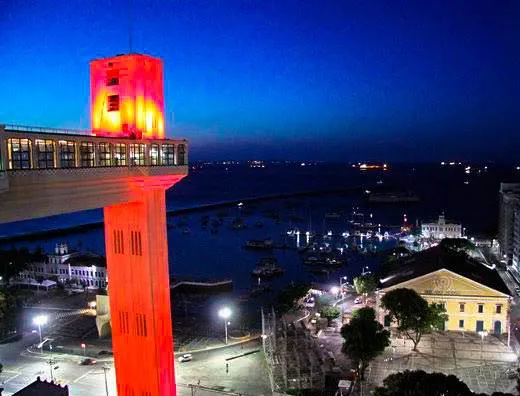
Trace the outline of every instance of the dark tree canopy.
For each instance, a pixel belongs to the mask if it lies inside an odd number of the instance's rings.
[[[329,322],[334,319],[338,318],[340,316],[341,312],[340,308],[336,306],[326,306],[321,309],[320,314],[322,317],[326,318]]]
[[[413,350],[416,351],[423,334],[428,333],[435,329],[442,329],[444,322],[448,319],[445,308],[440,304],[431,303],[429,306],[427,301],[420,296],[416,291],[412,289],[401,288],[390,291],[381,298],[382,307],[388,310],[391,317],[397,321],[398,329],[403,332],[414,344]]]
[[[377,282],[373,274],[366,274],[361,276],[354,278],[354,285],[357,293],[359,294],[363,294],[367,293],[368,294],[372,293],[376,290],[377,286]]]
[[[288,311],[293,308],[295,302],[306,295],[308,293],[310,286],[307,284],[296,284],[288,286],[283,290],[279,293],[278,298],[277,306],[280,312],[284,313]]]
[[[473,394],[466,384],[453,375],[446,375],[442,373],[427,373],[421,370],[411,371],[406,369],[405,371],[392,374],[387,377],[383,380],[383,386],[376,388],[374,395],[377,396],[471,396]]]
[[[341,330],[341,334],[344,339],[343,351],[358,367],[360,378],[364,379],[364,373],[370,361],[383,352],[385,348],[390,344],[390,334],[379,322],[375,320],[375,312],[372,308],[366,307],[355,311],[349,323],[343,326]]]
[[[0,276],[2,276],[7,283],[10,278],[17,275],[28,267],[26,266],[33,262],[41,262],[45,259],[45,255],[41,247],[36,248],[36,251],[30,252],[27,248],[24,247],[20,248],[13,248],[9,250],[0,250]]]
[[[476,247],[472,242],[465,238],[443,238],[439,244],[441,248],[445,250],[458,252],[462,251],[467,252],[475,249]]]

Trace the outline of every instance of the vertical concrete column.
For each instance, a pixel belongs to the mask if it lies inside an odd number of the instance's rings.
[[[106,253],[109,284],[109,294],[117,386],[119,395],[168,396],[176,394],[173,360],[173,336],[171,315],[166,226],[165,188],[156,186],[148,187],[144,186],[139,201],[104,207]]]

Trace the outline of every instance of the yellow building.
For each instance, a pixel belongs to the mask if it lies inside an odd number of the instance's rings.
[[[411,256],[408,261],[394,269],[380,281],[382,288],[376,292],[379,319],[386,327],[391,325],[386,311],[380,307],[380,303],[382,296],[389,291],[400,288],[406,288],[413,289],[430,303],[444,303],[449,318],[445,325],[444,330],[476,332],[485,331],[489,333],[500,334],[509,332],[509,314],[511,297],[508,289],[497,272],[473,260],[446,254],[441,247],[437,246]]]

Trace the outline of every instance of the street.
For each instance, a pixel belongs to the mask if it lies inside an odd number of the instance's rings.
[[[51,380],[51,366],[53,367],[53,376],[58,383],[69,386],[71,396],[106,395],[103,365],[110,367],[107,371],[108,395],[116,395],[115,376],[113,364],[108,358],[106,362],[99,361],[95,364],[90,366],[80,366],[81,356],[53,354],[52,359],[56,363],[49,365],[50,355],[46,351],[43,356],[37,353],[27,351],[26,346],[38,341],[38,334],[27,333],[22,341],[0,345],[0,356],[4,369],[0,376],[1,386],[5,389],[3,394],[9,396],[31,383],[40,375],[41,379]],[[183,363],[175,361],[176,379],[179,395],[193,395],[189,385],[200,385],[201,389],[197,390],[198,395],[215,395],[216,391],[241,393],[245,395],[265,395],[270,394],[270,386],[262,352],[257,352],[228,361],[227,373],[225,359],[246,353],[261,350],[261,343],[257,341],[252,341],[241,345],[219,348],[208,351],[194,352],[192,361]]]

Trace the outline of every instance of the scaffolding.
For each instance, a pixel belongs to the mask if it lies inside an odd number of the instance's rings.
[[[273,392],[285,393],[288,389],[323,389],[325,385],[325,375],[332,367],[335,362],[326,362],[327,358],[322,355],[316,339],[310,335],[302,322],[287,323],[284,319],[278,320],[272,307],[270,312],[266,314],[262,308],[262,335],[264,352],[266,359]]]

